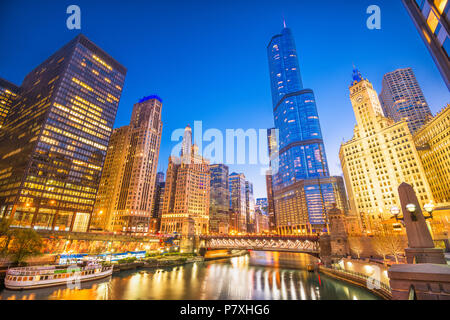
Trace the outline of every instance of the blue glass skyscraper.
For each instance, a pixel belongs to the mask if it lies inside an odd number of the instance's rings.
[[[314,94],[312,90],[303,88],[297,52],[293,36],[290,29],[285,27],[280,34],[273,36],[267,48],[268,56],[275,127],[279,130],[279,173],[274,176],[274,188],[285,187],[299,180],[322,177],[328,177],[329,173]]]
[[[275,213],[277,228],[279,232],[284,234],[309,233],[325,230],[327,222],[326,212],[338,198],[336,193],[342,185],[340,177],[330,177],[314,93],[311,89],[304,88],[301,76],[297,50],[291,30],[285,26],[281,33],[272,37],[267,47],[275,128],[278,129],[278,170],[273,170],[272,180],[273,185]],[[271,157],[273,169],[275,160]],[[274,150],[271,146],[269,153]]]

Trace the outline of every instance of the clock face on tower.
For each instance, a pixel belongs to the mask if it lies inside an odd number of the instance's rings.
[[[357,102],[360,103],[362,102],[363,98],[362,94],[361,96],[360,94],[356,99]]]

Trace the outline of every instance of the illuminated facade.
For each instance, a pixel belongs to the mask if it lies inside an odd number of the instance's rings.
[[[229,171],[228,166],[221,164],[214,164],[210,166],[211,177],[210,186],[210,211],[209,230],[210,234],[218,233],[221,234],[228,234],[230,217],[229,216],[230,197],[228,179]]]
[[[320,186],[317,180],[300,180],[285,188],[274,191],[274,201],[276,216],[276,225],[278,234],[286,235],[293,234],[315,234],[324,231],[327,227],[327,220],[322,214],[333,208],[334,204],[346,214],[348,212],[347,199],[342,177],[328,177],[320,179]],[[317,216],[313,215],[317,212]]]
[[[414,141],[424,168],[425,172],[434,200],[438,203],[446,203],[450,202],[450,103],[414,135]]]
[[[247,215],[246,192],[245,174],[232,173],[229,177],[230,201],[230,208],[233,213],[232,231],[243,233],[247,232]]]
[[[253,185],[250,181],[245,181],[245,192],[246,210],[247,232],[250,233],[255,233],[256,231],[255,226],[256,228],[255,213],[255,201],[253,193]]]
[[[0,136],[0,217],[11,219],[12,225],[40,229],[71,231],[86,231],[89,223],[113,126],[126,73],[126,69],[83,35],[79,35],[59,50],[25,77],[21,87],[21,95],[12,106]]]
[[[167,234],[176,232],[182,233],[189,229],[191,223],[193,228],[193,233],[197,235],[208,234],[209,222],[210,194],[210,174],[209,161],[198,154],[198,148],[195,144],[191,146],[192,136],[191,128],[187,126],[184,133],[180,158],[171,156],[169,159],[169,164],[167,172],[161,221],[161,232]]]
[[[121,228],[120,224],[114,219],[113,213],[118,199],[121,181],[121,177],[120,173],[125,162],[129,129],[127,125],[119,128],[114,129],[110,139],[99,187],[90,226],[90,231],[107,231],[120,230]]]
[[[122,130],[128,131],[120,136],[126,140],[124,142],[117,140],[118,145],[124,145],[116,148],[123,152],[123,156],[117,155],[118,165],[111,166],[111,168],[119,167],[117,171],[110,171],[104,178],[109,180],[112,176],[114,189],[110,194],[106,194],[107,203],[112,201],[113,205],[107,207],[111,212],[105,213],[112,218],[106,230],[125,233],[142,234],[148,233],[152,215],[152,205],[156,183],[157,168],[162,128],[161,116],[162,100],[157,96],[153,95],[144,98],[134,105],[130,124]],[[95,206],[94,217],[106,210],[101,201]],[[106,182],[100,185],[108,189],[112,187]],[[115,154],[114,145],[109,148]],[[104,191],[100,189],[99,194],[103,195]]]
[[[448,18],[450,8],[450,4],[448,0],[402,0],[419,33],[433,58],[449,90],[450,90],[450,40],[449,36],[450,32],[450,26]]]
[[[353,81],[350,87],[350,97],[357,123],[354,129],[354,134],[351,140],[341,145],[339,155],[350,202],[351,211],[359,216],[363,229],[370,232],[377,224],[391,217],[390,207],[400,205],[397,188],[403,182],[413,185],[419,200],[422,205],[432,200],[431,191],[427,182],[426,177],[406,121],[395,122],[391,119],[385,117],[376,92],[370,82],[362,77],[359,71],[354,68],[353,75]]]
[[[3,127],[6,117],[13,103],[18,97],[20,90],[20,88],[6,80],[0,78],[0,129]]]
[[[406,68],[404,69],[399,69],[384,75],[382,83],[382,90],[379,96],[380,102],[384,112],[385,116],[390,118],[397,122],[405,119],[412,134],[422,127],[428,118],[432,116],[431,112],[420,87],[411,68]]]

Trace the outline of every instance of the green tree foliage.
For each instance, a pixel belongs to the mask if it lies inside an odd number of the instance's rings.
[[[10,247],[8,251],[14,264],[20,265],[24,262],[26,258],[34,256],[41,254],[41,251],[43,247],[43,243],[40,237],[35,230],[31,229],[15,229],[13,232],[13,240]]]

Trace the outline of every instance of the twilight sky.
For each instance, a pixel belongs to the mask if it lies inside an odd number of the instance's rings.
[[[355,121],[348,94],[353,62],[360,69],[364,77],[368,78],[380,93],[382,75],[398,68],[412,67],[433,113],[439,111],[450,99],[450,95],[433,61],[400,0],[349,0],[345,1],[267,0],[146,0],[95,0],[48,1],[0,0],[0,77],[20,85],[25,75],[63,45],[77,35],[79,31],[66,29],[66,7],[74,3],[81,7],[81,32],[125,66],[128,70],[116,120],[115,127],[129,124],[133,104],[145,95],[158,94],[163,100],[163,132],[159,163],[159,168],[166,170],[169,155],[176,142],[170,142],[172,131],[201,119],[204,131],[210,128],[225,129],[264,129],[273,126],[273,121],[266,47],[272,36],[280,32],[284,18],[295,36],[304,86],[314,90],[330,168],[332,175],[341,175],[338,154],[340,143],[351,138]],[[230,172],[243,172],[254,185],[255,197],[266,197],[265,178],[259,174],[260,165],[230,165]],[[374,3],[381,8],[381,30],[368,30],[366,8]]]

